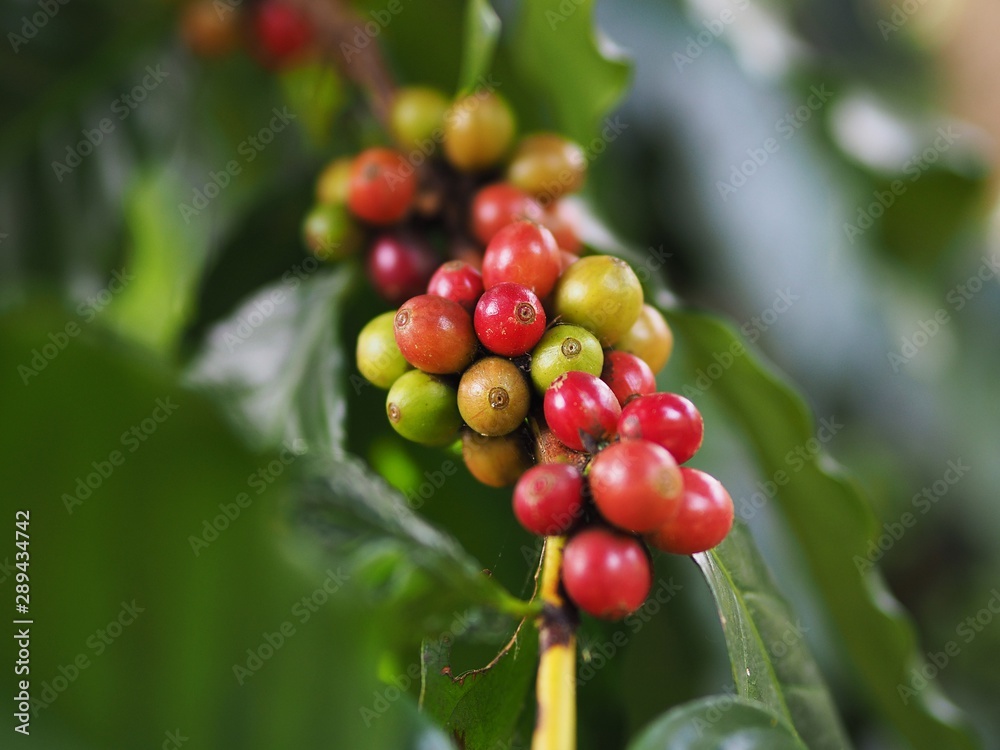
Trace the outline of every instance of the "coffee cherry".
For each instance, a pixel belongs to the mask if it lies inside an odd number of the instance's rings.
[[[554,239],[547,229],[531,222],[520,221],[509,225],[498,232],[487,246],[483,259],[483,285],[488,289],[504,282],[511,282],[527,287],[540,297],[545,297],[552,290],[561,271],[561,257]]]
[[[435,272],[431,278],[427,288],[428,293],[447,298],[458,303],[470,313],[474,312],[477,303],[484,290],[481,273],[465,261],[455,260],[443,264]]]
[[[480,482],[492,487],[502,487],[514,484],[522,474],[534,464],[529,448],[530,441],[522,430],[500,437],[488,437],[480,435],[471,430],[464,430],[462,436],[462,450],[464,462],[472,475]]]
[[[600,375],[602,380],[609,385],[623,407],[636,396],[652,394],[656,389],[655,377],[648,364],[638,357],[630,353],[619,351],[610,351],[605,357],[602,371]]]
[[[390,109],[390,127],[397,144],[406,149],[419,148],[427,144],[434,145],[434,133],[442,128],[444,117],[449,105],[447,98],[440,92],[434,89],[425,87],[408,87],[397,90]]]
[[[478,345],[470,316],[461,306],[452,301],[438,296],[425,294],[412,298],[399,308],[394,318],[395,336],[397,344],[406,360],[412,365],[427,373],[444,374],[461,372],[471,363],[475,356]]]
[[[506,359],[498,357],[487,357],[476,362],[463,373],[458,390],[458,407],[463,419],[470,428],[483,435],[490,436],[506,435],[521,426],[528,412],[530,401],[530,392],[524,377],[518,367]]]
[[[544,212],[543,218],[539,222],[551,231],[560,249],[577,256],[583,248],[576,229],[577,219],[575,214],[567,202],[559,200],[553,203]]]
[[[332,205],[345,205],[348,200],[350,188],[350,178],[353,162],[352,158],[338,158],[326,165],[317,178],[315,189],[316,201],[321,204]]]
[[[684,488],[678,513],[648,536],[650,543],[658,548],[671,553],[689,555],[708,550],[720,543],[731,529],[734,518],[734,507],[732,499],[721,483],[709,474],[692,468],[682,467],[681,472]]]
[[[560,249],[561,265],[561,273],[564,273],[567,268],[579,260],[579,257],[570,252]]]
[[[544,536],[560,535],[568,531],[583,513],[583,478],[579,468],[566,464],[543,464],[535,466],[524,473],[518,481],[513,494],[513,508],[515,516],[524,528],[531,533]]]
[[[300,57],[313,40],[313,33],[308,20],[299,10],[280,0],[263,0],[256,8],[253,23],[256,38],[264,63],[275,67],[287,65]]]
[[[372,224],[383,225],[398,222],[405,216],[411,205],[416,189],[415,171],[398,152],[384,148],[369,148],[355,157],[350,176],[348,204],[354,215]]]
[[[604,353],[596,337],[584,328],[570,325],[559,325],[547,330],[531,353],[531,379],[538,392],[544,394],[554,379],[567,372],[574,371],[588,372],[592,375],[600,375],[604,359]]]
[[[568,447],[579,451],[591,449],[584,442],[584,438],[593,443],[605,441],[614,436],[617,422],[621,414],[621,408],[613,392],[603,381],[588,373],[571,371],[560,376],[554,381],[545,393],[543,405],[545,419],[552,432]]]
[[[566,322],[582,326],[593,332],[604,346],[611,346],[633,326],[641,311],[643,303],[643,294],[639,280],[625,261],[610,256],[598,255],[583,258],[566,269],[556,286],[554,294],[554,311]]]
[[[461,171],[478,171],[492,166],[499,162],[508,149],[515,133],[515,121],[513,113],[504,99],[495,93],[480,91],[455,101],[445,115],[444,136],[444,151],[449,162]]]
[[[212,58],[226,57],[241,46],[241,14],[234,8],[232,12],[220,13],[215,7],[214,0],[195,0],[184,7],[181,17],[181,31],[184,41],[193,52],[201,57]]]
[[[483,187],[476,195],[472,203],[470,224],[475,237],[486,246],[500,230],[513,222],[526,220],[541,223],[545,218],[545,213],[537,202],[527,194],[508,183],[501,182]]]
[[[564,194],[578,191],[585,180],[587,163],[583,150],[576,144],[558,135],[546,133],[526,137],[521,140],[507,168],[507,177],[511,183],[538,199],[544,206],[548,206]]]
[[[493,353],[508,357],[514,357],[524,355],[535,346],[545,331],[546,321],[544,310],[537,296],[526,287],[513,283],[501,283],[487,290],[480,298],[475,310],[474,321],[475,332],[482,344]]]
[[[371,247],[366,263],[367,274],[370,281],[381,297],[392,304],[397,305],[424,292],[438,262],[438,258],[431,247],[425,242],[412,236],[385,234],[376,238]]]
[[[632,326],[619,340],[616,344],[617,349],[634,354],[644,360],[655,374],[660,372],[666,364],[673,349],[674,340],[672,332],[662,314],[650,305],[644,304],[638,318]]]
[[[356,358],[358,369],[366,380],[380,388],[389,389],[398,378],[410,368],[399,349],[395,339],[394,324],[395,313],[390,311],[378,316],[365,325],[358,336],[356,348]]]
[[[667,450],[649,441],[617,442],[600,451],[591,462],[588,477],[594,503],[604,518],[613,525],[628,531],[647,532],[657,529],[678,513],[683,489],[681,474],[675,461]]]
[[[564,551],[561,573],[563,584],[570,599],[584,612],[601,619],[618,620],[637,610],[648,596],[652,583],[652,573],[648,555],[641,542],[633,537],[598,527],[587,529],[572,537],[567,543]]]
[[[667,449],[678,463],[683,463],[690,459],[701,446],[704,432],[703,420],[697,408],[685,397],[674,393],[657,393],[632,400],[623,410],[617,431],[623,440],[640,440],[651,441]]]
[[[391,425],[402,437],[417,443],[432,446],[447,445],[457,438],[461,421],[456,402],[457,394],[455,388],[439,378],[417,370],[411,370],[399,377],[389,390],[386,403],[386,411]]]
[[[305,217],[302,227],[303,241],[307,248],[321,260],[340,260],[358,253],[362,243],[362,233],[346,209],[339,205],[317,205]]]

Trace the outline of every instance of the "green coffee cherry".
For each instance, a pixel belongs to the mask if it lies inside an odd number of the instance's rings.
[[[568,267],[559,280],[554,292],[554,310],[565,322],[581,326],[595,334],[603,346],[611,346],[632,327],[641,312],[643,304],[643,294],[640,282],[628,264],[619,258],[603,255],[597,255],[583,258]]]
[[[528,412],[530,403],[530,391],[525,379],[518,367],[506,359],[499,357],[487,357],[474,363],[462,376],[458,390],[458,407],[464,421],[475,431],[485,436],[499,436],[508,434],[522,424]]]
[[[321,260],[340,260],[356,254],[361,246],[362,233],[344,205],[317,205],[306,216],[302,227],[303,239],[307,248]]]
[[[435,89],[424,87],[407,87],[399,90],[393,100],[390,112],[390,124],[393,135],[399,145],[405,148],[421,148],[429,141],[433,143],[442,137],[441,130],[449,103],[445,95]]]
[[[531,377],[534,385],[539,393],[544,394],[552,381],[567,371],[582,371],[599,377],[603,367],[604,356],[600,341],[589,331],[577,325],[558,325],[547,331],[531,353]]]
[[[456,389],[440,378],[417,370],[411,370],[399,377],[389,390],[386,403],[386,410],[390,423],[399,434],[411,441],[430,446],[442,446],[451,443],[457,436],[461,421],[456,401],[457,396]]]
[[[398,378],[411,368],[400,351],[395,339],[394,328],[394,312],[390,311],[378,316],[365,325],[358,336],[356,350],[357,366],[363,377],[375,386],[388,390]]]
[[[345,205],[348,197],[350,176],[353,159],[345,157],[336,159],[328,164],[319,175],[316,182],[315,193],[317,203],[325,205]]]
[[[444,136],[444,151],[449,162],[461,171],[479,171],[493,166],[500,162],[512,142],[516,128],[516,122],[511,108],[502,97],[494,93],[479,91],[455,101],[445,115]]]

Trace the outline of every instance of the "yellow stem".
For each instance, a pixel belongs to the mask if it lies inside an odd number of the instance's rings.
[[[547,537],[544,546],[540,590],[540,595],[544,608],[539,621],[540,655],[536,686],[537,705],[536,724],[532,742],[532,750],[576,750],[576,642],[575,637],[576,611],[564,601],[559,591],[560,570],[565,537]]]

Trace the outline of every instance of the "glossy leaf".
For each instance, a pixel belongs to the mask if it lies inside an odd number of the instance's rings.
[[[458,87],[460,95],[474,89],[479,78],[489,71],[501,29],[501,22],[488,0],[468,0],[464,25],[464,46]]]

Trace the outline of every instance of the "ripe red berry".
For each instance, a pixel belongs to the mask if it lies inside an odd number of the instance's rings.
[[[639,608],[648,596],[652,582],[652,572],[648,556],[641,542],[633,537],[595,526],[576,535],[566,544],[561,572],[563,584],[570,599],[583,611],[595,617],[611,620],[621,619]]]
[[[475,310],[474,321],[475,332],[482,344],[492,352],[509,357],[516,357],[527,353],[536,345],[545,331],[546,319],[543,307],[537,296],[529,289],[516,283],[502,283],[487,290],[480,298]]]
[[[719,481],[707,473],[692,468],[684,467],[680,469],[684,485],[678,513],[671,519],[649,535],[650,543],[662,550],[676,554],[693,554],[711,549],[722,541],[732,527],[734,516],[734,507],[731,497]]]
[[[351,169],[349,187],[348,204],[352,212],[361,219],[373,224],[382,225],[398,222],[405,216],[411,205],[417,184],[414,170],[398,152],[384,148],[370,148],[359,154],[355,159]]]
[[[579,468],[568,464],[540,464],[530,469],[519,479],[513,493],[513,508],[516,518],[528,532],[545,536],[564,534],[581,515],[583,510],[583,479]]]
[[[646,395],[654,393],[656,389],[655,377],[649,366],[642,360],[634,355],[619,351],[610,351],[605,355],[601,379],[609,385],[623,407],[631,399],[639,395]]]
[[[387,234],[377,237],[373,243],[366,261],[367,274],[373,286],[382,298],[397,306],[407,300],[424,292],[437,264],[438,260],[433,250],[426,242],[413,237]]]
[[[458,260],[454,260],[441,265],[433,274],[427,288],[428,293],[451,299],[472,313],[478,301],[484,290],[481,273],[468,263]]]
[[[308,21],[299,10],[279,0],[264,0],[257,7],[253,22],[255,35],[262,55],[266,64],[278,66],[288,63],[298,57],[313,40],[313,33]]]
[[[648,532],[657,529],[678,513],[683,487],[680,472],[674,459],[664,448],[647,441],[631,441],[612,444],[597,454],[591,463],[588,477],[594,502],[604,518],[614,525],[627,531]]]
[[[683,463],[690,459],[701,446],[704,430],[702,417],[695,406],[683,396],[673,393],[655,393],[634,399],[624,408],[618,427],[619,434],[624,440],[641,439],[654,442],[667,449],[678,463]]]
[[[551,231],[560,249],[576,255],[581,251],[582,247],[576,228],[578,221],[573,209],[569,208],[569,204],[562,201],[556,201],[547,208],[540,222]]]
[[[465,369],[474,359],[478,344],[469,314],[457,303],[441,297],[426,294],[412,298],[399,308],[394,319],[395,338],[400,350],[407,362],[425,372],[436,374],[458,373]]]
[[[551,291],[560,275],[562,263],[558,247],[551,233],[539,224],[522,221],[509,225],[496,234],[487,247],[483,259],[483,281],[487,289],[504,282],[514,282],[529,288],[540,297],[544,297]]]
[[[484,245],[489,243],[499,230],[516,221],[523,220],[542,222],[545,217],[545,213],[540,205],[526,193],[508,183],[502,182],[485,186],[476,194],[471,207],[471,225],[473,233]]]
[[[586,436],[589,441],[599,442],[607,440],[614,436],[617,422],[621,414],[621,406],[608,385],[595,376],[585,372],[571,371],[556,378],[545,393],[543,405],[545,420],[552,431],[567,447],[580,451],[588,449],[581,436]]]

